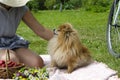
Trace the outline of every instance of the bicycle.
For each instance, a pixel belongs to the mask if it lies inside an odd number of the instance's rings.
[[[114,0],[112,5],[110,11],[108,19],[107,30],[107,45],[109,53],[118,58],[120,58],[120,0]]]

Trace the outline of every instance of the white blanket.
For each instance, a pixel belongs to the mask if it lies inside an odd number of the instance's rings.
[[[64,72],[66,71],[66,70],[55,68],[56,67],[52,68],[48,67],[47,70],[48,70],[50,75],[50,79],[48,80],[120,80],[117,75],[117,71],[115,71],[111,69],[105,64],[101,62],[99,62],[93,61],[95,62],[85,67],[80,68],[76,70],[69,74]],[[50,63],[50,59],[51,60],[49,55],[40,55],[43,59],[45,63],[45,65],[48,65]]]

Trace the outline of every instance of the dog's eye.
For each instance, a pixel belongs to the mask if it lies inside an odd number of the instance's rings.
[[[61,30],[56,30],[59,31]]]

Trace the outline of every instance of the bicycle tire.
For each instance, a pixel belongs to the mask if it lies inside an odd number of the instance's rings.
[[[114,56],[118,58],[120,58],[120,34],[119,36],[120,30],[120,18],[119,20],[120,16],[120,15],[117,14],[120,14],[120,11],[117,12],[118,5],[120,1],[118,0],[114,0],[114,1],[111,7],[108,19],[107,28],[107,34],[106,32],[107,36],[107,45],[109,53]]]

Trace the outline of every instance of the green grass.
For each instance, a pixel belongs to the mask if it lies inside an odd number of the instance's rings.
[[[106,41],[106,32],[107,22],[109,11],[108,12],[100,13],[89,12],[82,10],[72,10],[68,11],[64,11],[62,12],[56,11],[40,11],[36,13],[33,12],[33,14],[41,24],[48,28],[52,30],[52,29],[56,28],[61,24],[68,22],[72,24],[73,25],[75,29],[77,29],[82,43],[87,46],[90,50],[92,54],[92,57],[96,60],[100,62],[104,62],[105,63],[111,68],[118,71],[118,75],[120,76],[120,59],[117,59],[110,55],[107,50]],[[17,33],[22,36],[26,39],[30,41],[31,42],[30,47],[33,50],[39,54],[47,54],[47,41],[44,40],[35,35],[26,25],[22,22],[19,27]]]

